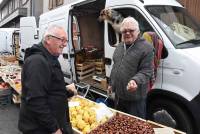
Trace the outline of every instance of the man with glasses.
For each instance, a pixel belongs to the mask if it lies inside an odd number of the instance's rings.
[[[122,42],[117,46],[115,51],[113,55],[113,62],[114,62],[110,78],[110,86],[108,87],[108,91],[115,92],[115,105],[116,109],[124,112],[146,119],[146,98],[149,80],[153,72],[152,64],[153,60],[153,49],[152,45],[148,44],[144,39],[139,37],[140,31],[138,22],[132,17],[128,17],[123,20],[120,30],[122,34]]]
[[[65,30],[61,27],[56,25],[52,25],[47,28],[44,34],[42,42],[36,45],[34,45],[26,51],[25,55],[25,59],[22,72],[22,92],[20,112],[18,125],[20,130],[25,134],[72,134],[72,129],[70,124],[69,115],[69,111],[68,107],[67,98],[73,95],[76,91],[74,84],[68,85],[66,90],[63,73],[62,73],[60,64],[58,61],[58,57],[62,52],[64,47],[66,47],[67,40],[67,36]]]

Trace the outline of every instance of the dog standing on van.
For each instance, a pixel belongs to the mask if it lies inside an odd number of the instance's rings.
[[[111,25],[115,31],[116,35],[117,42],[115,43],[118,44],[120,40],[119,37],[120,39],[119,33],[120,35],[120,30],[121,24],[124,18],[120,13],[114,10],[110,9],[105,9],[101,10],[99,18],[98,18],[100,22],[106,20],[110,25],[111,23]]]

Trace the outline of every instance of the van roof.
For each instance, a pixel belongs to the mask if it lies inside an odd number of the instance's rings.
[[[0,31],[12,31],[19,30],[19,28],[0,28]]]
[[[158,5],[164,5],[177,6],[181,7],[181,4],[179,3],[175,0],[117,0],[119,1],[113,0],[107,0],[106,3],[106,7],[111,7],[123,5],[132,5],[143,6]]]
[[[181,7],[181,4],[179,3],[175,0],[105,0],[106,2],[106,6],[104,7],[114,7],[124,5],[135,5],[141,7],[153,5],[166,5],[177,6]],[[69,4],[61,6],[62,7],[57,8],[42,14],[41,16],[40,14],[40,22],[44,23],[45,22],[50,22],[49,18],[50,19],[51,19],[55,17],[56,18],[65,14],[65,15],[68,14],[70,8],[71,8],[76,5],[84,5],[84,4],[96,1],[99,1],[97,0],[78,0]],[[49,17],[50,16],[52,17]]]
[[[3,32],[12,33],[20,30],[18,29],[20,28],[0,28],[0,31]]]

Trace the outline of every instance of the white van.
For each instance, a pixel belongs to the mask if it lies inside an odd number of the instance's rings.
[[[112,68],[112,56],[115,49],[116,39],[115,33],[111,25],[106,22],[99,22],[98,17],[102,9],[106,8],[110,8],[119,12],[125,17],[128,16],[132,16],[138,20],[142,34],[148,31],[155,32],[163,42],[164,46],[162,53],[162,58],[158,68],[156,81],[151,89],[148,93],[147,103],[148,119],[153,120],[186,132],[189,134],[200,134],[200,81],[200,26],[186,11],[176,0],[82,0],[75,3],[69,4],[43,14],[40,16],[39,25],[39,31],[40,41],[46,27],[51,24],[58,24],[64,27],[68,35],[69,42],[63,53],[59,58],[65,77],[66,82],[84,82],[89,84],[95,91],[99,92],[99,85],[94,82],[94,79],[99,78],[98,75],[91,73],[95,69],[90,68],[88,64],[82,64],[81,62],[86,60],[96,62],[96,59],[104,59],[105,69],[105,75],[102,68],[101,78],[106,76],[108,79]],[[83,71],[87,66],[89,71]]]
[[[36,20],[35,17],[31,16],[27,17],[24,17],[20,18],[20,60],[23,61],[25,52],[26,49],[30,47],[34,44],[37,44],[39,41],[38,32],[39,32],[36,24]]]
[[[11,55],[16,55],[16,53],[19,48],[19,28],[0,28],[0,54],[4,55],[9,54],[9,55],[13,54]]]

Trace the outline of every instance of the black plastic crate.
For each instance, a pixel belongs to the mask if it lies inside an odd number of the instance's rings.
[[[11,104],[11,96],[12,92],[10,88],[8,89],[2,89],[4,90],[0,89],[0,106],[4,106],[5,105]]]
[[[7,95],[3,96],[0,96],[0,106],[3,106],[11,104],[11,95]]]
[[[0,89],[0,98],[2,96],[11,95],[11,91],[12,92],[10,88],[6,89]]]

